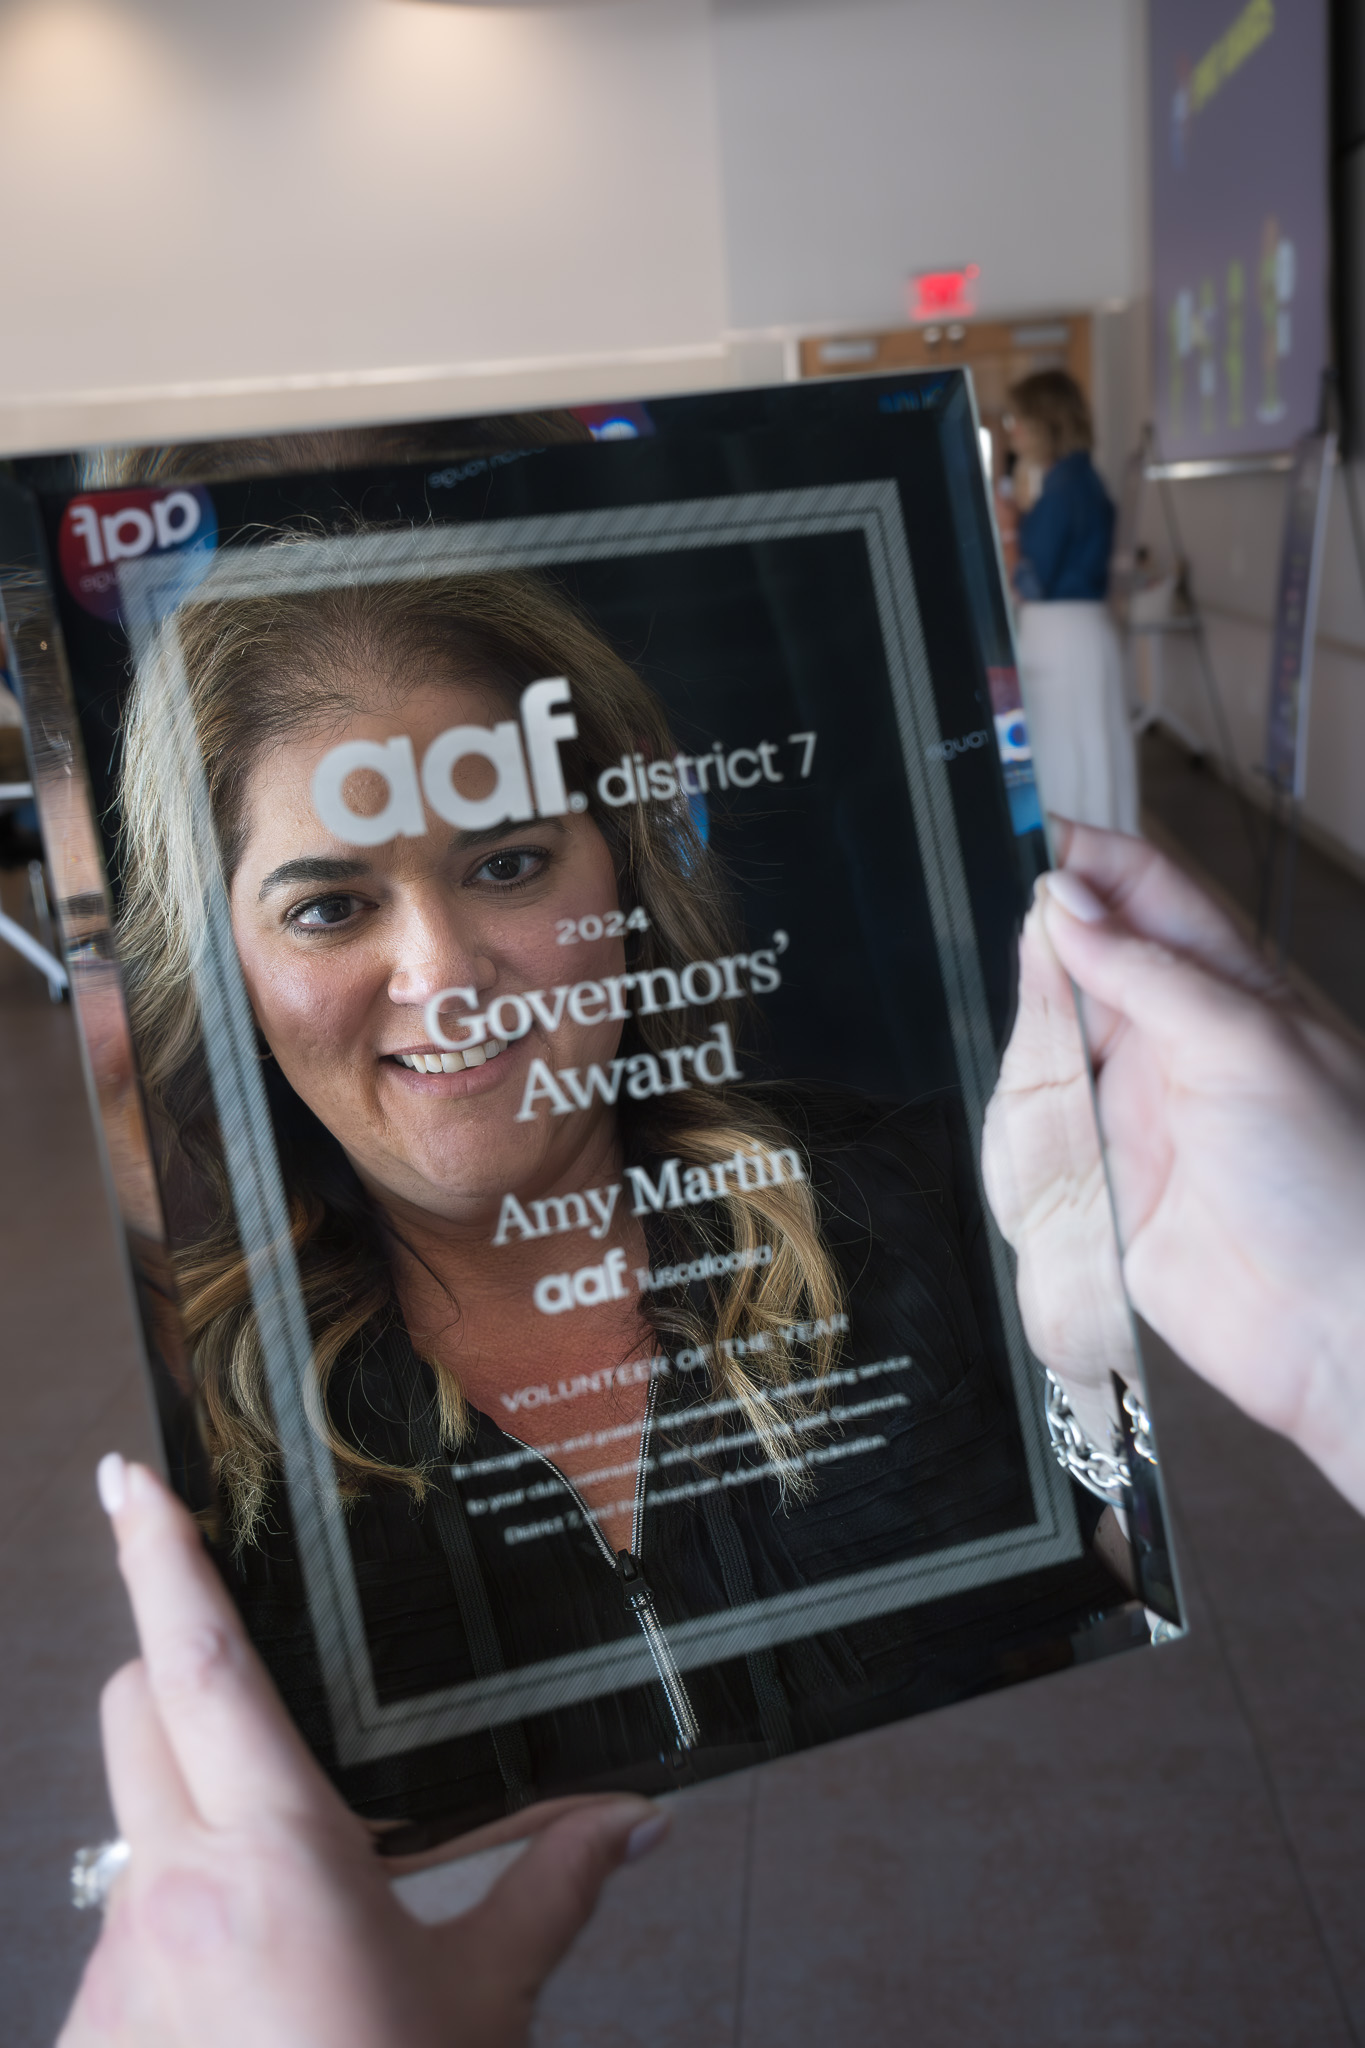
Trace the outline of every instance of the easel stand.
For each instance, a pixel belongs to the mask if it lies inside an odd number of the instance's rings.
[[[1275,950],[1281,966],[1287,959],[1293,919],[1295,874],[1306,780],[1309,719],[1317,613],[1337,435],[1326,427],[1298,443],[1290,476],[1277,593],[1265,743],[1265,772],[1272,795],[1271,828],[1262,883],[1259,926],[1263,942],[1275,931]]]

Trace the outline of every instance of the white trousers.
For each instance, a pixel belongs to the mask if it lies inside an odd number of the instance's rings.
[[[1120,644],[1106,606],[1100,602],[1063,601],[1027,603],[1020,607],[1018,637],[1021,687],[1041,800],[1046,810],[1072,820],[1135,834],[1138,828],[1136,748],[1127,706]]]

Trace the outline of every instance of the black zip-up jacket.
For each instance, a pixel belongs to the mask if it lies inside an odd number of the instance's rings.
[[[666,1640],[679,1624],[1031,1522],[1032,1509],[974,1174],[942,1106],[893,1110],[834,1088],[762,1089],[805,1155],[827,1238],[846,1285],[849,1331],[824,1411],[801,1430],[807,1492],[787,1499],[741,1413],[696,1414],[710,1393],[705,1373],[668,1371],[654,1381],[636,1548],[650,1612]],[[273,1502],[264,1536],[224,1568],[251,1632],[296,1719],[353,1804],[371,1819],[402,1822],[389,1844],[407,1849],[480,1824],[534,1798],[623,1785],[652,1792],[907,1715],[1071,1662],[1071,1636],[1128,1597],[1088,1549],[1099,1505],[1075,1490],[1082,1553],[1073,1561],[797,1640],[751,1649],[680,1673],[696,1740],[681,1748],[677,1701],[654,1674],[629,1688],[368,1764],[338,1769],[285,1503]],[[423,1505],[400,1485],[377,1484],[347,1513],[378,1696],[393,1701],[600,1644],[641,1641],[640,1577],[628,1584],[555,1470],[480,1412],[452,1470],[447,1459]],[[407,1466],[435,1456],[431,1373],[396,1324],[333,1389],[335,1412],[363,1420],[366,1448]],[[646,1220],[653,1265],[688,1258],[687,1213]]]

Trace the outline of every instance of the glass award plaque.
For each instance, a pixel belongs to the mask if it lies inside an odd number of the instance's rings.
[[[422,1848],[549,1796],[616,1786],[657,1793],[1156,1639],[1181,1626],[1140,1364],[1124,1300],[1082,1045],[1064,985],[1019,989],[1019,935],[1045,851],[969,383],[956,371],[325,435],[35,459],[10,466],[0,507],[0,595],[28,720],[44,839],[171,1479],[191,1506],[289,1709],[345,1795],[394,1851]],[[1069,1244],[1020,1297],[1012,1245],[1036,1213],[1064,1214]],[[1048,1138],[1021,1075],[1043,1030],[1067,1116]]]

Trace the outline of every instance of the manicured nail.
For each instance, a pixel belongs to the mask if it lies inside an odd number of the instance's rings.
[[[667,1814],[657,1813],[636,1825],[627,1838],[625,1857],[626,1863],[633,1863],[648,1855],[669,1831],[670,1819]]]
[[[1106,907],[1083,880],[1077,876],[1064,870],[1055,870],[1045,876],[1047,892],[1066,913],[1085,923],[1097,923],[1107,916]]]
[[[103,1456],[97,1467],[97,1491],[100,1502],[105,1512],[112,1517],[122,1511],[127,1495],[127,1470],[125,1461],[120,1454],[114,1452]]]

